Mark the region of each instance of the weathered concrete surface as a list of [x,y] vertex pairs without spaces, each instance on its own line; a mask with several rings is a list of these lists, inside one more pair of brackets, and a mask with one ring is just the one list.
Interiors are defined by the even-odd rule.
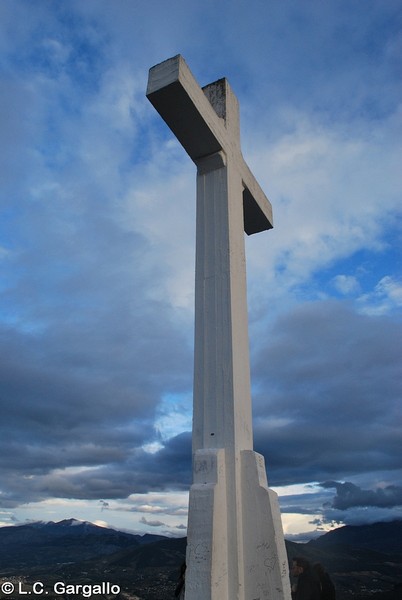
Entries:
[[194,398],[193,437],[193,483],[190,492],[186,584],[186,600],[290,600],[290,590],[283,536],[276,494],[268,489],[263,457],[253,452],[244,235],[272,228],[271,205],[247,166],[241,154],[238,102],[225,78],[201,89],[180,55],[150,69],[147,96],[197,165],[197,209],[196,242]]
[[264,457],[254,452],[245,451],[241,452],[242,469],[242,498],[244,535],[243,542],[244,546],[245,598],[256,599],[263,599],[290,598],[290,589],[288,570],[288,562],[277,495],[274,491],[268,488]]

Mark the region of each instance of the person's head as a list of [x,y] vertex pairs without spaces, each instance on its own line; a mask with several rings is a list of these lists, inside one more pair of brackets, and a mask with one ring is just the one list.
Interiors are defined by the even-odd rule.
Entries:
[[325,574],[325,570],[322,564],[320,563],[316,563],[313,565],[313,569],[317,574],[317,575],[321,576]]
[[304,572],[308,571],[310,568],[310,564],[308,560],[303,557],[297,557],[293,558],[292,563],[291,574],[296,577],[297,577]]

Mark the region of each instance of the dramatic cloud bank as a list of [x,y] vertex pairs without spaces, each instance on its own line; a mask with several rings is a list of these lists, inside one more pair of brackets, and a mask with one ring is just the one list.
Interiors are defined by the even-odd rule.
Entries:
[[187,491],[191,481],[191,446],[195,217],[195,167],[144,96],[149,67],[180,52],[202,85],[226,75],[240,101],[243,154],[273,204],[275,229],[246,239],[255,448],[266,456],[269,482],[279,491],[286,530],[294,537],[313,534],[337,523],[353,523],[401,517],[401,408],[402,387],[401,152],[401,15],[399,2],[331,3],[304,2],[270,3],[201,3],[87,0],[64,3],[4,0],[0,5],[1,94],[0,305],[0,524],[72,517],[105,522],[126,529],[184,535],[186,524]]

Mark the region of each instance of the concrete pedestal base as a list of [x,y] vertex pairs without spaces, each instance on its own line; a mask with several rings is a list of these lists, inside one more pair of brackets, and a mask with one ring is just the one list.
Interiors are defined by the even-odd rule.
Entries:
[[194,461],[194,477],[197,481],[190,488],[187,554],[186,589],[185,598],[192,600],[225,600],[229,599],[228,538],[228,520],[227,516],[225,450],[221,449],[217,450],[197,450]]
[[[189,512],[186,585],[186,600],[290,600],[291,595],[286,552],[283,536],[277,494],[268,488],[263,456],[245,449],[239,453],[241,483],[237,498],[227,498],[226,457],[224,449],[209,449],[196,451],[194,469],[195,483],[191,486]],[[243,543],[232,544],[233,540],[241,538]]]
[[252,451],[243,450],[241,454],[242,472],[243,539],[244,543],[244,572],[245,600],[290,600],[291,596],[290,582],[288,572],[288,560],[283,535],[281,519],[277,494],[272,490],[268,488],[264,457]]

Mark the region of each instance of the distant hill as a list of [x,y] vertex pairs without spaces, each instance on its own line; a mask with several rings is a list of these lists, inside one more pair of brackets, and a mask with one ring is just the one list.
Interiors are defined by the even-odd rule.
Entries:
[[365,548],[386,554],[397,555],[402,555],[402,521],[398,520],[390,522],[376,523],[368,525],[354,526],[344,526],[331,531],[308,543],[309,546],[319,548],[327,548],[331,546],[344,546],[361,548]]
[[305,544],[286,543],[289,559],[298,554],[305,557],[313,564],[317,562],[321,562],[331,575],[337,587],[337,598],[341,600],[351,598],[358,600],[369,598],[373,600],[402,600],[401,586],[402,582],[402,520],[386,523],[376,523],[371,525],[353,526],[346,526],[335,529]]
[[130,534],[112,529],[100,527],[88,522],[79,521],[75,519],[70,519],[57,522],[37,522],[23,525],[0,528],[0,573],[12,569],[30,568],[45,565],[54,565],[63,563],[84,561],[94,557],[112,554],[124,548],[135,546],[163,539],[161,536],[153,536],[148,534],[144,536]]

